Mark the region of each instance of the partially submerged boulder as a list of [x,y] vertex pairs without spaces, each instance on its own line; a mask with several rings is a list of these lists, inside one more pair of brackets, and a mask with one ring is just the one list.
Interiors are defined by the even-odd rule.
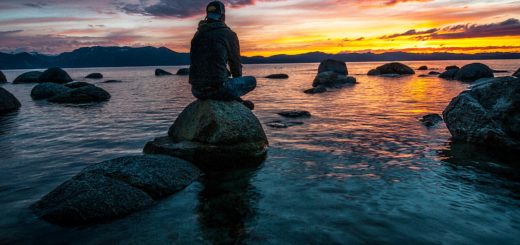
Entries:
[[102,79],[103,77],[104,76],[100,73],[92,73],[88,75],[84,78],[93,79]]
[[195,166],[181,159],[165,156],[150,155],[146,156],[131,156],[118,158],[89,166],[71,179],[62,184],[31,206],[34,213],[41,218],[49,222],[61,225],[82,225],[100,223],[119,218],[153,205],[155,201],[181,190],[199,177],[200,172]]
[[52,97],[48,99],[48,101],[58,103],[84,103],[97,102],[108,101],[112,96],[105,90],[99,87],[89,84],[91,85],[83,86],[65,91]]
[[357,83],[356,78],[353,77],[340,74],[331,71],[327,71],[325,72],[319,73],[315,78],[312,85],[314,87],[322,86],[326,87],[330,87],[337,88],[348,84],[352,85]]
[[420,120],[424,126],[429,127],[430,127],[434,126],[443,121],[442,117],[438,114],[432,113],[433,114],[428,114],[422,117]]
[[381,74],[391,74],[408,75],[415,74],[414,70],[408,66],[398,62],[393,62],[391,63],[385,64],[376,68],[380,73]]
[[453,69],[459,70],[460,68],[459,67],[455,65],[450,65],[452,66],[447,66],[445,67],[445,71],[447,71]]
[[295,121],[288,121],[276,120],[272,120],[274,121],[267,122],[266,125],[272,128],[286,128],[299,125],[303,125],[304,124],[303,122]]
[[304,93],[311,94],[322,93],[327,91],[327,88],[325,86],[321,85],[310,89],[304,90]]
[[93,84],[91,84],[86,82],[82,82],[74,81],[76,82],[71,82],[63,85],[69,88],[78,88],[86,86],[89,86]]
[[26,72],[22,74],[15,78],[15,79],[13,82],[13,84],[32,83],[37,83],[39,82],[39,78],[43,73],[44,72],[36,71],[29,71],[31,72]]
[[189,75],[190,71],[190,69],[188,68],[182,68],[178,70],[176,74],[176,75],[185,76]]
[[480,63],[473,63],[464,66],[459,70],[457,72],[454,78],[456,80],[462,81],[465,82],[473,82],[479,79],[484,78],[493,78],[494,74],[492,70],[487,65]]
[[416,70],[428,70],[428,67],[426,66],[421,66]]
[[7,81],[7,80],[3,72],[1,70],[0,73],[0,83],[6,83]]
[[[459,70],[459,68],[455,66],[452,66],[451,69],[447,69],[447,70],[440,74],[439,73],[439,78],[441,78],[449,80],[453,80],[455,77],[455,76]],[[450,67],[445,67],[448,68]]]
[[65,85],[54,83],[40,83],[33,88],[31,92],[31,96],[34,100],[38,100],[47,99],[62,93],[64,93],[70,90],[71,89],[65,86]]
[[155,72],[155,76],[164,76],[173,75],[173,74],[164,70],[160,69],[156,69]]
[[1,87],[0,88],[0,114],[6,113],[9,112],[16,110],[21,107],[21,105],[17,98],[12,94],[8,91]]
[[325,72],[333,72],[342,75],[348,75],[348,72],[347,67],[345,62],[332,59],[326,59],[320,63],[318,70],[318,74]]
[[290,77],[286,74],[271,74],[267,76],[266,77],[266,78],[271,79],[287,79]]
[[442,73],[435,71],[431,71],[427,74],[430,75],[439,75]]
[[107,80],[103,82],[101,83],[123,83],[123,81],[121,80]]
[[60,68],[56,67],[52,68],[50,68],[45,71],[40,75],[38,79],[40,83],[56,83],[60,84],[67,83],[73,81],[73,80],[69,75],[67,72]]
[[290,110],[288,111],[283,111],[276,113],[279,115],[285,117],[293,118],[306,117],[311,117],[311,113],[307,111],[303,110]]
[[471,87],[471,89],[463,92],[453,99],[443,112],[444,119],[454,141],[466,142],[490,148],[497,151],[518,152],[520,149],[520,78],[512,77],[503,77],[499,78],[482,79]]
[[367,74],[369,76],[376,76],[381,75],[381,72],[379,70],[375,69],[371,69]]
[[268,146],[268,140],[260,123],[254,114],[239,102],[231,101],[197,100],[185,108],[169,129],[168,136],[159,138],[147,143],[144,149],[144,153],[155,154],[165,154],[181,158],[192,162],[203,169],[219,169],[259,164],[264,160]]

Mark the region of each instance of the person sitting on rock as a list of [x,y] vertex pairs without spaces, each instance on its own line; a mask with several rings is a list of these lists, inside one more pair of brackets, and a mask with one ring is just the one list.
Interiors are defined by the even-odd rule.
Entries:
[[189,81],[192,86],[192,94],[197,98],[203,100],[208,99],[230,101],[235,100],[241,102],[247,107],[252,110],[255,105],[250,101],[245,101],[239,98],[256,88],[256,79],[251,76],[242,76],[242,65],[240,59],[240,50],[238,36],[225,23],[225,7],[223,3],[219,1],[212,1],[206,7],[207,17],[199,23],[198,29],[191,42],[190,57],[191,61],[189,77]]

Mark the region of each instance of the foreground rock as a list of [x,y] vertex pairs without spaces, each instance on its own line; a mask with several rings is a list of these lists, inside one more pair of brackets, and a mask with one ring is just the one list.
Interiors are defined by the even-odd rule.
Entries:
[[303,110],[289,110],[291,111],[286,111],[278,112],[277,114],[284,117],[294,118],[305,117],[311,117],[311,113],[307,111]]
[[60,68],[56,67],[54,68],[50,68],[43,72],[39,77],[38,81],[41,83],[55,83],[62,84],[67,83],[73,81],[73,80],[69,75],[67,72]]
[[154,204],[156,200],[172,194],[182,189],[199,177],[200,172],[195,166],[181,159],[165,156],[149,155],[147,156],[135,156],[123,157],[103,162],[89,166],[71,179],[62,184],[31,206],[34,213],[41,218],[49,222],[61,225],[81,225],[99,223],[108,221],[125,216]]
[[176,74],[176,75],[185,76],[189,75],[190,71],[190,69],[188,68],[182,68],[178,70]]
[[398,62],[394,62],[392,63],[385,64],[376,68],[377,72],[378,70],[381,75],[387,74],[391,74],[408,75],[415,74],[414,70],[408,66]]
[[454,78],[456,80],[462,81],[465,82],[473,82],[479,79],[484,78],[493,78],[494,76],[493,70],[488,67],[487,65],[480,63],[474,63],[463,66],[460,70],[458,70]]
[[266,77],[266,78],[271,79],[287,79],[290,77],[286,74],[272,74],[267,76]]
[[320,63],[318,70],[318,74],[325,72],[333,72],[342,75],[348,75],[348,72],[347,67],[345,62],[331,59],[326,59]]
[[104,76],[100,73],[92,73],[88,75],[84,78],[93,79],[102,79],[103,77]]
[[0,114],[1,114],[9,112],[16,110],[21,107],[21,105],[17,98],[9,92],[3,88],[0,87]]
[[466,91],[455,97],[444,111],[443,116],[447,126],[452,135],[454,141],[459,141],[472,143],[477,145],[484,146],[497,151],[518,152],[520,148],[520,79],[515,77],[504,77],[500,78],[484,79],[473,85],[470,90]]
[[3,72],[1,70],[0,73],[0,83],[6,83],[7,81],[7,80]]
[[36,100],[46,99],[51,102],[62,103],[85,103],[106,101],[110,99],[110,94],[106,91],[94,85],[84,82],[73,82],[65,85],[52,83],[42,83],[37,85],[32,89],[31,93],[31,97]]
[[520,68],[512,75],[518,77],[520,78]]
[[39,78],[43,73],[44,72],[36,71],[29,71],[31,72],[27,72],[20,75],[13,81],[13,84],[34,83],[38,83],[39,82]]
[[155,76],[164,76],[173,75],[173,74],[164,70],[160,69],[156,69],[155,72]]
[[430,127],[434,126],[443,121],[442,117],[438,114],[428,114],[424,116],[420,119],[420,120],[424,126],[429,127]]
[[259,164],[264,160],[268,147],[268,140],[260,123],[254,114],[239,102],[231,101],[197,100],[185,108],[169,129],[168,136],[157,138],[153,142],[148,142],[144,148],[144,153],[155,154],[164,154],[178,157],[192,162],[203,169],[215,169],[234,168]]

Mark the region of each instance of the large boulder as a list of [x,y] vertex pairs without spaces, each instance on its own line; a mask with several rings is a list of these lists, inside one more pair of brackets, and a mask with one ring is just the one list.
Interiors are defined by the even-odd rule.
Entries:
[[122,217],[145,208],[155,203],[155,201],[181,190],[199,177],[200,171],[193,165],[181,159],[165,156],[149,155],[147,156],[131,156],[119,158],[91,165],[69,180],[62,184],[31,206],[34,213],[41,218],[49,222],[61,225],[81,225],[99,223]]
[[514,74],[513,72],[513,76],[519,77],[520,79],[520,67]]
[[[453,80],[455,77],[455,76],[459,70],[459,68],[455,66],[449,66],[451,67],[446,67],[446,71],[445,71],[440,74],[439,73],[439,78],[441,78],[449,80]],[[448,69],[449,68],[451,69]]]
[[0,83],[6,83],[7,81],[7,80],[3,72],[1,70],[0,73]]
[[26,72],[22,74],[15,78],[15,79],[13,82],[13,84],[32,83],[37,83],[39,82],[39,78],[43,73],[44,72],[36,71],[29,71],[31,72]]
[[85,78],[92,79],[102,79],[103,77],[104,76],[100,73],[90,73],[92,74],[88,74]]
[[494,74],[492,70],[487,65],[480,63],[474,63],[463,66],[460,70],[459,69],[454,78],[454,79],[465,82],[473,82],[479,79],[484,78],[490,78],[494,77]]
[[326,59],[320,63],[318,70],[318,74],[325,72],[332,72],[343,75],[348,75],[348,72],[347,67],[345,62],[332,59]]
[[71,89],[61,84],[53,83],[40,83],[33,88],[31,92],[31,97],[35,100],[37,100],[48,99],[57,95],[60,94],[67,92]]
[[73,81],[73,80],[69,75],[67,72],[60,68],[56,67],[52,68],[50,68],[45,71],[40,75],[39,80],[40,83],[56,83],[60,84],[67,83]]
[[340,87],[347,84],[356,84],[356,78],[353,77],[340,74],[331,71],[327,71],[325,72],[319,73],[315,78],[312,85],[314,87],[322,86],[329,87]]
[[144,153],[155,154],[165,154],[182,158],[197,164],[201,169],[219,169],[258,164],[264,160],[268,146],[268,140],[260,123],[254,114],[241,103],[234,101],[197,100],[185,108],[169,129],[168,136],[159,138],[147,143],[144,149]]
[[91,84],[89,85],[83,86],[65,91],[54,96],[48,99],[48,101],[58,103],[84,103],[97,102],[108,101],[112,96],[105,90],[101,88]]
[[21,107],[21,105],[17,98],[9,92],[3,88],[0,87],[0,114],[16,110]]
[[189,68],[182,68],[178,70],[176,74],[176,75],[185,76],[189,75],[190,71]]
[[370,76],[376,76],[381,75],[381,72],[379,70],[375,69],[370,69],[372,70],[368,71],[367,75]]
[[155,76],[164,76],[173,75],[173,74],[164,70],[160,69],[156,69],[155,72]]
[[442,114],[454,141],[458,141],[467,142],[499,150],[505,150],[511,152],[518,152],[520,149],[520,78],[512,77],[503,77],[499,78],[483,79],[474,84],[469,90],[463,92],[453,99]]
[[398,62],[395,62],[391,63],[385,64],[376,68],[380,73],[381,74],[391,74],[408,75],[415,74],[414,70],[408,66]]

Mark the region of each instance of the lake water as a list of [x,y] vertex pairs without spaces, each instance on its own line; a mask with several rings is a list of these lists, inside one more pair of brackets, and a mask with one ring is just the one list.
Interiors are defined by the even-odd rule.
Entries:
[[[243,243],[260,244],[517,244],[520,236],[520,170],[511,163],[502,163],[478,152],[451,144],[449,133],[444,123],[428,130],[417,119],[428,113],[441,113],[453,97],[467,88],[468,84],[435,78],[421,78],[416,75],[400,78],[385,78],[362,75],[382,62],[348,63],[349,72],[358,79],[359,84],[331,92],[311,95],[301,92],[311,86],[318,64],[289,64],[245,65],[245,74],[260,77],[275,73],[288,73],[289,80],[271,80],[259,78],[257,89],[246,97],[257,104],[254,112],[263,124],[270,142],[268,158],[258,169],[233,172],[216,176],[205,176],[182,191],[146,210],[109,223],[87,227],[67,228],[51,225],[36,218],[27,207],[90,164],[126,155],[141,154],[144,144],[155,137],[163,136],[183,108],[193,101],[186,76],[154,77],[154,67],[75,69],[65,69],[79,81],[90,72],[102,72],[107,79],[121,79],[124,83],[106,84],[95,82],[113,95],[109,102],[92,105],[63,105],[31,100],[30,95],[32,84],[2,86],[17,96],[23,105],[19,111],[0,118],[0,243],[64,244],[68,243],[177,244]],[[305,124],[283,129],[269,128],[266,123],[280,118],[275,112],[290,109],[309,110],[312,118],[298,120]],[[463,65],[472,61],[426,61],[422,62],[402,62],[416,68],[423,64],[441,70],[447,65]],[[484,62],[497,70],[515,71],[519,65],[518,60],[493,60]],[[10,82],[25,70],[4,71]],[[160,67],[174,72],[180,67]]]

